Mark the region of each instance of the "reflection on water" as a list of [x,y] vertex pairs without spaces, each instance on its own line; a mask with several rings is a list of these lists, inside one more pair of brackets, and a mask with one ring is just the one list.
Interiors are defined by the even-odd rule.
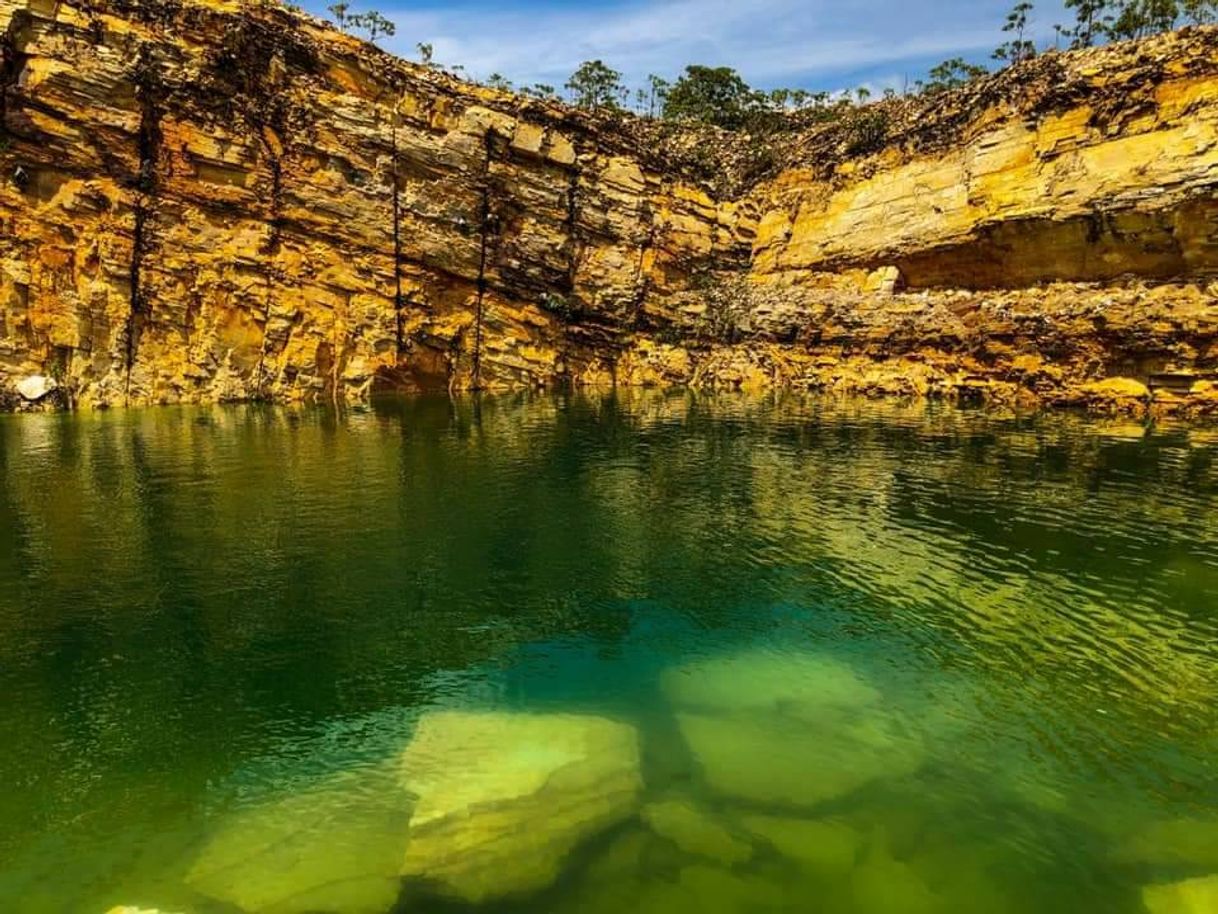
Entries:
[[592,911],[1103,912],[1194,914],[1218,911],[1218,445],[1214,431],[800,400],[637,395],[611,397],[396,400],[356,414],[244,407],[0,418],[0,796],[0,910],[98,913],[119,902],[182,912]]

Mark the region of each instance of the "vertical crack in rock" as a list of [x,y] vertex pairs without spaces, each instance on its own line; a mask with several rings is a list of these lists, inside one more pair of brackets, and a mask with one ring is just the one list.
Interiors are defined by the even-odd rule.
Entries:
[[6,29],[0,36],[0,152],[5,152],[9,139],[7,123],[10,92],[16,87],[24,66],[23,54],[18,46],[17,36],[28,24],[30,17],[28,10],[17,10],[12,13]]
[[[577,195],[580,172],[578,164],[573,164],[567,183],[566,194],[566,212],[564,217],[563,226],[566,237],[567,271],[563,293],[567,296],[569,308],[578,308],[576,296],[579,249],[577,237],[578,203]],[[561,327],[561,346],[564,381],[569,381],[571,352],[571,343],[569,329],[572,311],[568,310],[567,316],[559,322]]]
[[17,63],[17,53],[12,33],[15,27],[16,16],[10,21],[8,29],[0,36],[0,152],[5,151],[8,142],[7,123],[8,97],[10,89],[15,84],[18,70]]
[[485,294],[487,289],[486,268],[489,240],[493,219],[491,203],[490,170],[493,156],[494,142],[493,130],[488,129],[484,135],[485,156],[483,164],[481,184],[480,244],[475,317],[475,335],[472,377],[472,390],[481,390],[481,356]]
[[143,261],[148,247],[149,223],[157,200],[158,178],[157,170],[162,140],[160,124],[161,89],[159,72],[150,49],[145,46],[140,50],[134,75],[135,92],[140,105],[140,121],[138,131],[138,170],[132,182],[134,195],[132,253],[129,268],[129,304],[125,332],[125,371],[124,394],[129,398],[132,371],[138,349],[138,339],[142,324],[151,317],[151,309],[143,294]]
[[391,129],[391,162],[394,274],[394,302],[396,355],[398,362],[402,359],[405,347],[404,336],[404,307],[402,281],[401,203],[399,179],[399,169],[397,137],[398,117],[398,105],[395,104]]
[[[655,212],[649,200],[641,198],[638,217],[646,226],[646,233],[640,243],[634,283],[635,293],[631,308],[630,325],[637,328],[644,310],[647,296],[650,289],[650,278],[645,269],[647,255],[654,245],[657,232]],[[667,182],[662,180],[660,193],[663,198],[668,192]]]

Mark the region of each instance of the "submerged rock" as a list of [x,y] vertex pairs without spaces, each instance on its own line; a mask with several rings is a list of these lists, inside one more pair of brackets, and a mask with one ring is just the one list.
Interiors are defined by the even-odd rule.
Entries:
[[1167,884],[1149,885],[1144,887],[1142,893],[1143,903],[1149,914],[1214,914],[1218,909],[1218,874]]
[[931,914],[941,909],[941,900],[930,888],[915,868],[904,862],[894,859],[882,846],[873,849],[865,861],[855,868],[851,877],[851,892],[855,914]]
[[822,714],[816,724],[776,714],[750,715],[712,715],[685,713],[676,715],[679,727],[709,789],[721,795],[754,803],[809,808],[852,792],[881,777],[902,777],[918,769],[925,755],[920,739],[904,734],[895,720],[878,711],[872,714],[838,711]]
[[668,799],[647,805],[642,812],[642,818],[657,834],[672,841],[682,851],[728,865],[747,861],[752,855],[752,848],[748,843],[733,836],[730,831],[708,814],[686,799]]
[[398,870],[406,845],[410,798],[400,788],[390,768],[333,777],[317,787],[241,813],[222,824],[190,868],[186,880],[203,894],[235,904],[245,911],[296,914],[321,910],[341,911],[345,914],[379,914],[392,906],[400,891]]
[[808,808],[846,794],[881,776],[902,777],[919,767],[926,752],[920,735],[909,733],[903,721],[881,704],[881,692],[847,663],[829,655],[752,650],[740,654],[698,661],[663,673],[661,683],[664,694],[677,709],[678,728],[709,789],[723,796],[752,802]]
[[410,825],[410,839],[401,868],[402,875],[425,882],[436,893],[472,902],[542,890],[556,879],[567,856],[577,844],[636,813],[641,782],[638,737],[635,727],[600,717],[579,715],[444,711],[424,716],[401,760],[402,783],[418,799]]
[[656,907],[660,911],[685,910],[703,912],[730,912],[761,911],[779,909],[792,910],[793,898],[788,898],[784,885],[758,876],[731,872],[707,865],[693,865],[681,870],[676,887],[678,896],[685,902],[679,907]]
[[867,707],[880,701],[880,692],[846,663],[828,655],[783,653],[757,649],[739,654],[694,662],[665,672],[661,682],[665,697],[676,707],[710,712],[767,711],[798,717],[814,717],[825,709]]
[[1184,817],[1156,822],[1136,829],[1119,843],[1113,855],[1118,862],[1163,866],[1180,865],[1204,867],[1218,866],[1218,816],[1208,817]]
[[738,816],[738,821],[745,830],[772,845],[777,852],[819,875],[846,875],[852,870],[864,841],[863,836],[847,824],[834,820],[815,820],[746,813]]
[[645,869],[648,849],[661,840],[653,833],[637,825],[632,825],[619,833],[591,859],[582,876],[584,882],[598,886],[598,890],[605,885],[620,884],[638,878]]

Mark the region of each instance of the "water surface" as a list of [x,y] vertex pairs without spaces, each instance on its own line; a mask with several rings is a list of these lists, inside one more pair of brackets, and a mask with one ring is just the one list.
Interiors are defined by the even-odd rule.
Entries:
[[[514,910],[563,911],[1090,912],[1146,912],[1150,887],[1218,873],[1218,439],[1212,430],[780,398],[636,395],[392,400],[358,412],[229,407],[0,418],[0,911],[101,912],[120,902],[182,912]],[[635,728],[642,791],[629,812],[580,838],[545,891],[468,906],[397,875],[417,791],[403,801],[401,760],[422,719],[447,710],[494,722],[563,714]],[[388,869],[391,889],[344,876]],[[454,766],[484,763],[454,752]]]

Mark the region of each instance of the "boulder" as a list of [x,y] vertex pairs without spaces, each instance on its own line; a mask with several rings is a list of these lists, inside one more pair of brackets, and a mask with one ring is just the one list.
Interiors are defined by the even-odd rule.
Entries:
[[780,854],[798,863],[804,868],[823,876],[845,876],[850,873],[864,843],[863,836],[846,824],[835,820],[817,820],[749,813],[742,813],[737,817],[743,829],[770,844]]
[[1143,888],[1142,895],[1143,903],[1149,914],[1213,914],[1218,911],[1218,874],[1171,883],[1148,885]]
[[851,874],[851,892],[855,914],[933,914],[943,909],[942,899],[928,886],[920,874],[910,864],[894,859],[882,846],[873,849],[866,859]]
[[1133,378],[1121,377],[1111,377],[1082,385],[1078,390],[1076,398],[1086,408],[1106,414],[1124,413],[1140,413],[1151,400],[1151,390],[1143,383]]
[[758,875],[737,873],[706,865],[694,865],[682,869],[676,882],[673,903],[668,905],[661,903],[650,909],[657,912],[696,911],[702,914],[734,914],[747,911],[806,910],[803,904],[797,907],[793,902],[797,900],[788,895],[788,886]]
[[651,803],[643,808],[642,817],[655,833],[670,840],[679,848],[687,853],[727,865],[744,862],[752,856],[752,846],[736,837],[722,824],[687,800],[674,798]]
[[779,714],[749,714],[719,715],[678,713],[677,723],[708,788],[721,796],[754,803],[810,808],[852,792],[878,778],[903,777],[920,768],[926,752],[920,738],[906,733],[896,719],[876,709],[869,713],[841,709],[822,712],[815,723]]
[[1119,863],[1158,866],[1189,866],[1209,868],[1218,866],[1218,816],[1203,817],[1183,817],[1167,819],[1141,826],[1127,834],[1114,850],[1113,856]]
[[702,660],[665,671],[661,678],[661,687],[668,701],[679,708],[707,712],[764,711],[782,713],[795,717],[813,718],[824,709],[868,707],[879,702],[881,693],[846,662],[824,654],[796,653],[755,649],[738,654]]
[[342,774],[281,800],[242,811],[221,823],[187,873],[187,882],[198,891],[251,912],[285,914],[330,910],[353,914],[379,914],[392,907],[400,891],[399,865],[406,846],[411,798],[400,788],[391,765],[368,771]]
[[571,850],[586,839],[636,814],[641,786],[638,733],[632,726],[604,718],[572,714],[442,711],[423,716],[400,762],[402,784],[417,798],[401,872],[407,879],[423,881],[430,892],[473,903],[540,890],[554,882]]
[[15,386],[17,391],[23,399],[33,402],[40,400],[58,388],[58,382],[53,378],[41,375],[32,375],[21,379]]
[[847,662],[827,654],[753,649],[742,653],[705,659],[668,670],[661,677],[661,690],[677,711],[677,725],[709,789],[725,797],[763,804],[785,804],[806,809],[848,793],[879,777],[908,775],[919,766],[926,753],[921,734],[881,703],[882,693]]

